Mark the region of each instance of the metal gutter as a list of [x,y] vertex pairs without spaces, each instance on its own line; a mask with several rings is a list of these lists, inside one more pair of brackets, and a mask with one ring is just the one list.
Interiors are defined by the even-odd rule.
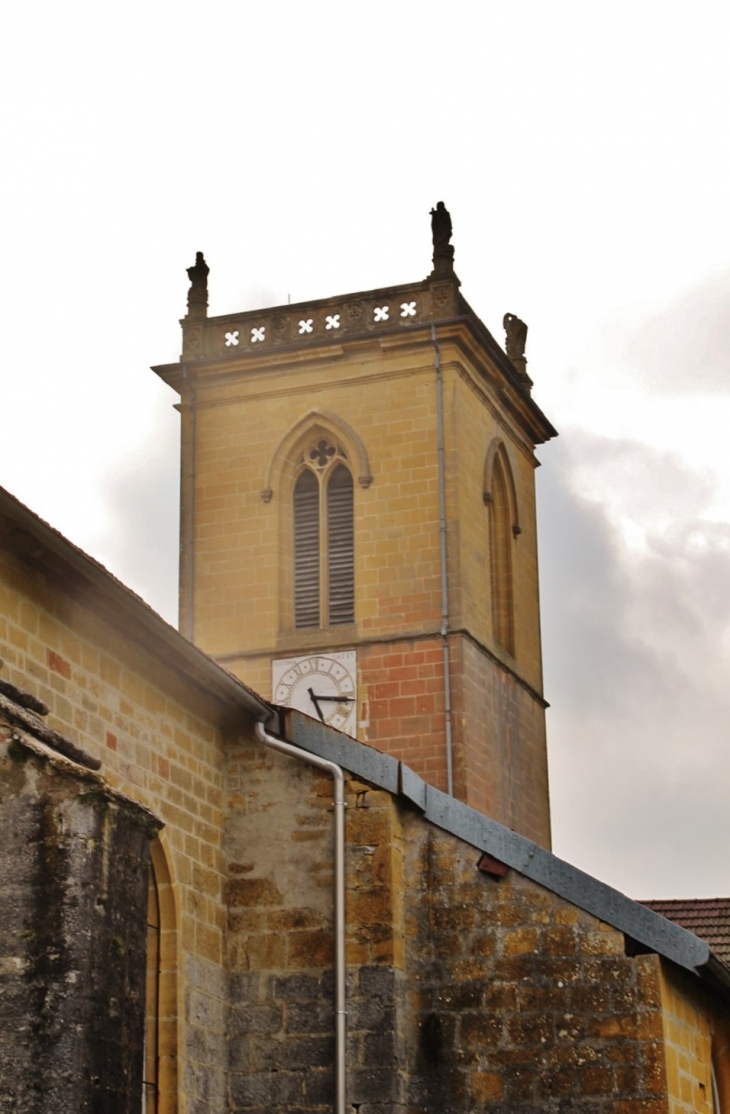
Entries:
[[[196,427],[196,392],[194,387],[189,387],[188,411],[189,415],[189,444],[188,448],[189,462],[188,476],[182,479],[188,483],[187,560],[185,568],[186,584],[181,587],[185,594],[186,605],[185,612],[185,635],[191,642],[194,637],[195,565],[195,477]],[[188,384],[187,365],[182,365],[183,383]]]
[[64,590],[84,603],[91,603],[89,596],[97,595],[96,605],[101,600],[104,616],[149,652],[157,653],[164,664],[190,678],[203,690],[230,705],[242,707],[256,719],[272,716],[271,706],[191,643],[138,596],[126,587],[103,566],[70,542],[60,533],[33,513],[5,489],[0,488],[0,546],[17,553],[30,564],[48,573],[64,576]]
[[445,447],[444,424],[443,385],[440,351],[437,340],[435,324],[431,324],[431,337],[434,350],[434,364],[436,377],[437,429],[437,452],[439,507],[440,570],[441,590],[441,622],[440,633],[443,649],[445,738],[447,785],[449,795],[453,795],[453,763],[449,623],[447,547],[446,498],[445,489]]

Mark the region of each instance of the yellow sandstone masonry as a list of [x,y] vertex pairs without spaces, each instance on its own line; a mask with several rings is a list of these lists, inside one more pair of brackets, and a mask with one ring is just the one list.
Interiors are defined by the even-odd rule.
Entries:
[[162,926],[160,1000],[160,1114],[177,1111],[178,1059],[186,1044],[186,1019],[180,975],[191,957],[222,971],[225,918],[223,900],[223,793],[224,743],[218,723],[219,709],[201,689],[188,683],[84,604],[57,590],[42,576],[30,571],[14,557],[0,550],[0,604],[4,618],[0,630],[0,657],[4,660],[3,679],[26,690],[32,680],[33,693],[49,707],[48,724],[102,762],[102,773],[109,783],[150,808],[167,825],[153,846],[153,861],[158,882]]
[[[298,1109],[323,1107],[313,1092],[331,1096],[333,923],[333,779],[307,764],[265,749],[254,739],[249,718],[222,732],[220,701],[188,675],[152,656],[139,633],[95,609],[88,597],[58,587],[54,565],[33,566],[0,551],[3,678],[39,695],[50,707],[49,724],[98,757],[110,782],[154,810],[167,826],[151,847],[159,909],[159,990],[156,996],[159,1114],[182,1114],[221,1106],[200,1096],[230,1087],[231,1109],[246,1110],[257,1093],[258,1109],[287,1109],[275,1096],[285,1073]],[[424,1094],[441,1108],[486,1112],[491,1106],[546,1108],[562,1097],[607,1114],[712,1114],[712,1064],[716,1071],[721,1108],[728,1096],[730,1031],[725,1002],[711,987],[653,954],[633,955],[622,933],[515,871],[496,878],[477,869],[478,849],[428,822],[413,804],[346,772],[346,954],[348,970],[348,1072],[352,1094],[403,1094],[416,1107]]]
[[[185,318],[183,364],[154,368],[180,394],[182,419],[181,560],[180,629],[255,690],[270,695],[272,660],[345,649],[358,651],[357,738],[403,759],[431,784],[447,789],[445,695],[442,643],[442,576],[436,363],[442,371],[447,570],[454,792],[458,797],[546,846],[550,836],[539,614],[534,482],[535,446],[556,433],[530,396],[529,381],[504,353],[460,295],[453,271],[424,283],[220,318]],[[339,453],[352,476],[354,507],[354,623],[295,628],[293,492],[307,455],[318,442]]]
[[730,1028],[702,988],[685,973],[667,964],[662,966],[661,995],[665,1062],[669,1100],[669,1114],[713,1114],[712,1071],[714,1059],[717,1084],[722,1098],[726,1100],[730,1092],[730,1073],[727,1053]]

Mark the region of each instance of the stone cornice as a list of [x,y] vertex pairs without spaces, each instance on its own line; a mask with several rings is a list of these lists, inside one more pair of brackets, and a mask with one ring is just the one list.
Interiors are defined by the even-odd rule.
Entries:
[[351,345],[376,341],[384,348],[395,348],[402,344],[429,344],[432,325],[438,327],[439,344],[450,340],[460,345],[484,377],[497,384],[506,405],[530,433],[535,444],[554,437],[557,432],[530,396],[530,382],[522,375],[460,293],[456,276],[306,302],[209,318],[183,319],[183,353],[178,364],[158,365],[152,370],[183,396],[187,387],[218,382],[224,377],[273,372],[284,365],[311,360],[341,360]]

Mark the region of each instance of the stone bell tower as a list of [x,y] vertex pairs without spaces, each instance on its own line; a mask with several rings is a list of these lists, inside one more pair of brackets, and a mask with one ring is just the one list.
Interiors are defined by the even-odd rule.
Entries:
[[181,395],[182,464],[180,624],[182,632],[256,690],[283,705],[292,705],[406,762],[424,779],[546,846],[550,836],[538,594],[534,475],[536,446],[556,433],[532,398],[524,354],[526,327],[513,314],[506,315],[507,353],[499,345],[463,298],[453,264],[451,217],[441,201],[432,212],[433,268],[427,279],[410,284],[212,318],[207,316],[208,268],[201,252],[188,272],[191,283],[180,362],[153,369]]

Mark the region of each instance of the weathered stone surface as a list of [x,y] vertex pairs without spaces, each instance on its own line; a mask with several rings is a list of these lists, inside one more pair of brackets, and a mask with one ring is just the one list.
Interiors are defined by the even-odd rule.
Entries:
[[0,876],[8,880],[0,928],[0,1111],[16,1114],[136,1114],[141,1105],[147,886],[150,836],[156,827],[150,813],[106,787],[101,779],[60,758],[53,759],[5,729],[0,742]]
[[[603,1114],[634,1114],[653,1109],[661,1095],[666,1106],[667,1084],[657,994],[658,958],[624,956],[622,936],[512,871],[499,882],[475,870],[469,848],[409,817],[404,829],[407,876],[420,879],[419,887],[407,890],[407,921],[411,930],[407,951],[407,1000],[414,1002],[417,1027],[409,1026],[407,1065],[410,1099],[421,1114],[442,1112],[532,1114],[537,1111]],[[473,911],[472,928],[461,914],[465,906]]]

